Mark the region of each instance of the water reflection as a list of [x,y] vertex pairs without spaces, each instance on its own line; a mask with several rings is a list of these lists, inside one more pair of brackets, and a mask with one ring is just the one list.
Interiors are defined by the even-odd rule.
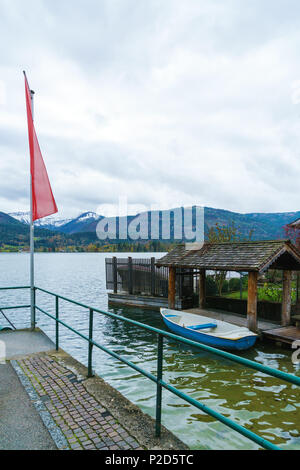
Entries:
[[[282,447],[300,449],[299,415],[300,411],[299,388],[229,361],[185,345],[166,339],[164,343],[164,379],[189,395]],[[108,309],[105,287],[104,254],[41,254],[36,256],[37,285],[104,310]],[[258,448],[255,444],[168,392],[163,391],[163,423],[192,448],[235,449]],[[156,334],[107,316],[95,314],[94,323],[94,337],[96,341],[150,372],[156,375],[157,341]],[[94,347],[94,367],[97,373],[153,417],[155,412],[155,384],[135,371]],[[258,342],[251,350],[242,352],[241,356],[284,371],[300,375],[299,367],[292,364],[290,351],[281,349]],[[0,285],[27,284],[28,257],[24,255],[1,255],[1,266]],[[88,334],[88,311],[65,302],[60,302],[60,314],[62,319],[83,333]],[[111,312],[166,330],[158,312],[132,308],[110,308]],[[83,363],[87,364],[87,344],[68,330],[61,327],[61,346]],[[18,291],[10,294],[0,292],[0,303],[28,303],[29,293]],[[52,339],[55,333],[54,322],[44,315],[38,314],[39,324]],[[10,316],[20,328],[29,325],[28,311],[10,312]],[[38,301],[42,308],[54,314],[54,299],[39,293]]]

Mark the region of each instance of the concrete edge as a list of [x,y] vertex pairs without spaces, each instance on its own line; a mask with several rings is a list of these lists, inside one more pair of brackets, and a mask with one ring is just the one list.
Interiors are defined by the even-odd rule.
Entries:
[[[49,344],[49,349],[49,351],[55,348],[55,344],[48,336],[43,330],[38,327],[37,326],[34,330],[30,328],[25,328],[8,331],[4,331],[5,336],[13,334],[20,332],[35,332],[41,334]],[[47,352],[48,350],[43,350],[45,351],[39,351],[23,353],[14,354],[9,356],[10,357],[6,356],[2,358],[0,356],[0,361],[3,360],[9,361],[16,360],[24,358],[24,356],[29,356],[34,354],[38,354],[41,352]],[[0,330],[0,341],[2,332]]]
[[38,396],[29,379],[23,371],[15,359],[9,361],[16,373],[20,381],[28,395],[35,408],[39,414],[45,426],[53,440],[56,446],[60,450],[67,450],[69,449],[67,441],[65,437],[50,415],[42,401]]
[[155,438],[155,420],[130,401],[96,374],[93,378],[87,378],[87,368],[63,350],[58,351],[54,350],[39,354],[42,355],[49,355],[75,374],[85,387],[90,394],[105,407],[107,408],[114,417],[140,444],[143,447],[150,450],[189,450],[189,447],[164,426],[161,429],[161,438]]

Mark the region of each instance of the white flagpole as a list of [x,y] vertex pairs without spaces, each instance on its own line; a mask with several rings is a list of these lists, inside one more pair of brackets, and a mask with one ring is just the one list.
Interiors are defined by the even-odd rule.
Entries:
[[[31,307],[31,329],[34,330],[35,328],[35,301],[34,278],[34,234],[33,211],[32,187],[32,176],[30,170],[30,287],[31,299],[30,303]],[[32,115],[32,119],[34,119],[34,91],[30,90],[31,98]]]

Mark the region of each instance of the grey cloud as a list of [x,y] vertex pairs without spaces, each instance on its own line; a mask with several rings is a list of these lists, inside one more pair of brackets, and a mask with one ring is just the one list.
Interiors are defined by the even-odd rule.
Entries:
[[[15,0],[0,2],[0,24],[4,47],[1,52],[0,79],[6,84],[7,100],[0,110],[0,197],[15,201],[17,210],[27,197],[28,145],[26,139],[25,103],[21,70],[25,67],[37,93],[36,108],[38,136],[57,201],[65,212],[93,209],[102,203],[116,202],[117,196],[125,193],[133,203],[164,203],[170,206],[175,198],[185,204],[192,202],[240,211],[272,211],[298,209],[300,202],[299,183],[299,105],[292,105],[291,84],[300,79],[299,51],[300,43],[300,3],[295,0],[259,1],[229,0],[219,1],[189,0],[185,2],[177,0],[79,0],[72,2],[54,0],[41,2]],[[14,176],[9,175],[10,166],[14,168]]]

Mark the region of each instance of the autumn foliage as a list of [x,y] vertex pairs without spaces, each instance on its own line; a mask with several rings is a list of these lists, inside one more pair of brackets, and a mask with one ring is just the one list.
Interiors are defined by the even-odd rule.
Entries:
[[297,228],[297,226],[292,226],[286,225],[284,228],[285,233],[286,237],[287,238],[292,241],[292,242],[300,251],[300,224]]

